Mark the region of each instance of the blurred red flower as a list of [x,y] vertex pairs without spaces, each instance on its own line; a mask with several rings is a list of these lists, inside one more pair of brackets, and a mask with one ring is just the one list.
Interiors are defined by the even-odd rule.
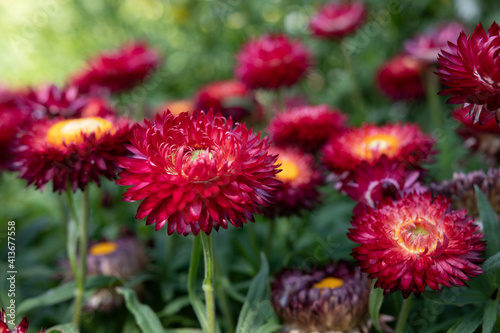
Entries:
[[425,68],[424,63],[423,63],[408,55],[397,55],[383,64],[378,70],[376,78],[377,84],[384,94],[393,100],[416,99],[423,97],[425,93],[421,77]]
[[365,18],[366,10],[365,6],[362,1],[344,2],[336,1],[332,1],[320,7],[315,15],[310,19],[309,27],[314,36],[333,39],[340,39],[354,32],[361,24]]

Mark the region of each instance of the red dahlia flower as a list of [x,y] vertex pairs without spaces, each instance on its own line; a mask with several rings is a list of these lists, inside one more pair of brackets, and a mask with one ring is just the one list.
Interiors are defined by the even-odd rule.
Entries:
[[482,240],[483,235],[478,232],[478,227],[474,225],[472,217],[466,217],[466,210],[450,211],[449,201],[441,196],[433,200],[430,193],[426,194],[413,193],[397,201],[386,201],[374,209],[361,204],[355,208],[352,223],[353,227],[348,235],[349,239],[361,245],[353,249],[353,256],[359,263],[363,272],[369,273],[369,278],[377,279],[375,286],[383,288],[386,293],[401,290],[405,299],[413,292],[418,295],[423,292],[427,286],[436,291],[445,286],[464,286],[469,277],[479,276],[483,271],[476,264],[482,261],[480,256],[486,245]]
[[452,51],[451,50],[448,45],[448,41],[454,41],[465,28],[461,23],[455,22],[447,22],[429,28],[422,34],[418,34],[413,37],[413,39],[406,41],[404,44],[405,51],[410,55],[416,59],[431,64],[437,62],[438,55],[441,50],[448,52]]
[[271,303],[277,314],[284,321],[283,333],[306,332],[367,332],[369,294],[371,287],[371,283],[358,267],[354,267],[342,261],[337,264],[330,263],[325,267],[310,272],[296,269],[288,270],[283,270],[275,276],[271,284]]
[[327,104],[315,106],[301,106],[295,107],[277,115],[270,123],[268,130],[274,142],[278,146],[295,146],[307,151],[316,151],[333,135],[338,135],[344,131],[347,116],[338,110],[330,108]]
[[[13,330],[10,330],[7,324],[8,322],[6,313],[4,309],[5,308],[2,308],[0,314],[1,315],[0,320],[0,333],[27,333],[28,331],[29,323],[28,325],[28,320],[24,317],[19,324],[15,326]],[[42,329],[38,332],[40,333],[44,333],[46,329]]]
[[118,175],[122,178],[116,181],[121,185],[133,185],[124,193],[125,201],[143,200],[139,206],[136,219],[147,218],[146,224],[156,224],[156,230],[162,228],[168,221],[167,232],[187,235],[191,232],[196,235],[201,231],[209,234],[213,229],[218,230],[221,226],[226,229],[230,223],[239,228],[248,220],[253,221],[253,213],[260,212],[259,205],[268,206],[271,202],[273,192],[277,189],[280,183],[275,177],[277,170],[275,164],[277,156],[268,154],[269,140],[260,138],[260,134],[250,131],[242,124],[233,125],[231,118],[227,120],[221,116],[214,116],[213,112],[190,115],[183,113],[176,117],[167,112],[162,115],[157,115],[153,123],[146,121],[143,126],[137,126],[133,133],[131,152],[135,154],[132,158],[120,158],[120,164],[125,170]]
[[241,121],[252,113],[256,109],[255,99],[252,92],[241,82],[234,80],[228,80],[222,81],[213,82],[204,86],[198,91],[196,99],[196,108],[202,110],[208,110],[212,109],[216,112],[220,112],[224,117],[232,117],[234,121]]
[[119,92],[129,90],[139,84],[159,66],[161,60],[158,52],[152,49],[145,43],[140,42],[138,43],[130,43],[117,50],[103,53],[89,60],[87,68],[83,69],[74,75],[70,80],[70,84],[78,87],[83,92],[91,91],[94,87],[96,89],[103,88],[113,92]]
[[273,147],[269,151],[273,154],[279,154],[278,159],[276,163],[281,171],[275,176],[283,183],[275,195],[275,204],[265,210],[270,216],[286,216],[298,213],[303,209],[310,210],[318,203],[320,194],[317,188],[324,183],[324,177],[314,164],[315,164],[313,156],[295,149],[282,149]]
[[362,23],[366,13],[365,7],[362,1],[356,1],[345,3],[337,1],[333,1],[326,4],[319,8],[318,12],[312,18],[309,24],[309,27],[313,34],[319,37],[335,39],[340,39],[354,32],[357,27]]
[[422,163],[427,161],[432,151],[434,140],[422,132],[416,124],[398,124],[400,123],[381,126],[377,126],[372,124],[366,124],[359,128],[353,128],[336,137],[332,137],[324,147],[323,152],[323,162],[332,170],[340,174],[345,171],[352,171],[364,161],[370,163],[377,161],[384,155],[390,159],[405,163],[408,167],[419,169]]
[[[468,38],[463,31],[459,36],[456,44],[450,43],[451,52],[443,50],[439,57],[438,75],[442,78],[443,83],[449,87],[438,94],[443,95],[453,95],[446,103],[453,104],[462,104],[469,109],[469,113],[473,116],[474,122],[484,123],[493,118],[500,107],[500,30],[497,23],[493,23],[487,34],[482,25],[478,24],[473,32]],[[497,123],[500,122],[500,114],[497,118]]]
[[423,63],[408,55],[398,55],[384,63],[379,69],[376,78],[378,87],[390,98],[394,100],[417,99],[425,96],[425,93],[421,78],[425,67]]
[[20,139],[19,147],[17,148],[16,165],[20,173],[20,177],[26,179],[29,185],[33,184],[39,189],[43,189],[49,181],[53,180],[53,190],[60,193],[68,189],[68,183],[74,192],[78,188],[84,190],[88,182],[93,181],[99,184],[99,177],[103,176],[109,179],[115,179],[117,157],[127,154],[124,144],[128,142],[129,128],[129,121],[125,119],[115,119],[111,117],[104,118],[100,117],[83,117],[85,118],[44,120],[34,124]]
[[403,193],[408,193],[414,190],[421,191],[425,191],[425,188],[418,183],[419,171],[410,171],[405,164],[395,160],[389,160],[384,154],[379,160],[374,163],[363,162],[355,168],[353,172],[342,183],[341,190],[355,200],[366,204],[372,207],[374,207],[385,198],[399,198]]
[[235,74],[244,84],[250,88],[278,89],[284,86],[290,86],[296,83],[304,74],[310,65],[311,59],[310,52],[304,47],[300,41],[291,41],[284,35],[265,35],[258,39],[251,40],[244,45],[237,55],[237,62]]

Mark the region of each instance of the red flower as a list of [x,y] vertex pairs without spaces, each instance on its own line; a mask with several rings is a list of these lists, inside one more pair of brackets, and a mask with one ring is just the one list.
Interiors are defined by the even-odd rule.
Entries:
[[298,213],[303,209],[310,210],[319,202],[320,193],[318,189],[324,182],[324,178],[322,174],[315,166],[314,158],[310,155],[294,149],[282,149],[273,147],[269,151],[273,154],[279,154],[278,159],[276,163],[281,171],[276,176],[282,183],[278,191],[276,192],[274,205],[266,209],[265,213],[271,216],[286,216]]
[[160,56],[158,52],[150,48],[146,43],[139,42],[137,43],[130,43],[117,50],[102,53],[88,61],[87,68],[83,69],[74,75],[70,80],[71,85],[75,85],[83,92],[87,92],[93,89],[103,88],[113,92],[117,92],[129,90],[139,84],[160,65]]
[[456,40],[459,35],[465,28],[461,23],[455,22],[451,22],[443,23],[429,28],[422,34],[417,34],[411,40],[407,40],[404,44],[405,51],[410,55],[418,60],[431,64],[437,62],[438,55],[441,50],[448,52],[452,51],[448,45],[448,41]]
[[245,84],[250,88],[278,89],[284,86],[290,86],[296,83],[304,74],[310,65],[311,59],[309,51],[304,47],[300,41],[291,41],[284,35],[265,35],[258,39],[252,40],[246,43],[242,48],[237,55],[237,65],[235,71],[235,75]]
[[421,78],[424,68],[424,64],[412,57],[407,55],[397,55],[385,63],[379,68],[376,79],[379,88],[390,98],[394,100],[415,99],[425,96],[425,93]]
[[[10,330],[7,324],[8,320],[7,321],[7,316],[5,311],[2,307],[0,314],[1,315],[0,320],[0,333],[27,333],[29,324],[28,325],[28,320],[24,317],[19,324],[15,326],[13,330]],[[42,329],[38,332],[40,333],[44,333],[46,329]]]
[[337,264],[331,262],[327,266],[311,271],[306,271],[297,269],[283,270],[275,276],[271,284],[271,303],[277,314],[284,321],[284,326],[281,332],[291,333],[296,332],[363,332],[368,331],[368,308],[371,283],[358,267],[354,267],[342,261]]
[[241,82],[234,80],[229,80],[225,81],[221,81],[213,82],[204,86],[198,91],[196,99],[196,108],[202,110],[208,110],[212,109],[216,112],[220,112],[224,117],[232,117],[236,121],[241,121],[252,113],[256,108],[255,99],[252,92]]
[[477,232],[479,228],[473,224],[473,218],[467,217],[465,210],[450,211],[450,205],[447,199],[441,196],[433,200],[430,194],[421,194],[413,193],[397,201],[388,201],[381,204],[375,210],[360,203],[355,209],[352,222],[353,227],[348,235],[349,239],[361,245],[353,249],[353,256],[359,263],[363,272],[369,273],[369,278],[377,278],[376,286],[384,289],[386,293],[401,290],[405,299],[413,292],[418,295],[424,291],[427,285],[434,290],[439,290],[443,286],[464,286],[469,277],[478,276],[484,271],[474,263],[482,262],[480,256],[486,245],[482,240],[483,235]]
[[347,179],[342,182],[341,190],[355,200],[366,204],[373,207],[385,198],[398,198],[403,194],[416,190],[422,192],[426,189],[418,183],[419,171],[412,171],[408,170],[406,165],[398,161],[390,160],[384,155],[374,163],[363,162],[355,168],[351,175]]
[[327,141],[330,136],[342,133],[345,129],[344,125],[348,117],[338,110],[330,108],[327,104],[323,104],[316,106],[300,106],[290,109],[283,113],[277,115],[270,123],[268,130],[275,144],[279,146],[295,146],[307,151],[314,151],[320,148]]
[[73,192],[79,188],[83,191],[89,181],[93,181],[99,184],[99,177],[103,176],[109,179],[115,179],[117,156],[125,155],[127,151],[123,145],[128,142],[129,128],[129,121],[125,119],[115,119],[111,117],[104,118],[98,117],[83,117],[85,118],[67,119],[43,120],[34,124],[20,139],[20,143],[17,149],[16,166],[19,170],[20,176],[28,181],[28,185],[34,184],[38,189],[43,189],[49,181],[53,180],[53,190],[60,193],[68,189],[68,182]]
[[378,126],[371,124],[366,124],[357,129],[351,129],[336,137],[332,137],[323,149],[323,161],[330,169],[338,173],[346,171],[352,171],[364,161],[370,163],[377,161],[384,155],[390,159],[405,163],[408,167],[419,169],[422,163],[428,160],[429,155],[433,153],[433,149],[434,140],[422,132],[417,125],[408,123],[404,124],[397,123],[382,126]]
[[319,37],[335,39],[340,39],[354,32],[357,27],[360,26],[365,17],[366,11],[364,4],[360,1],[355,1],[347,3],[343,3],[338,1],[333,1],[322,6],[312,18],[309,24],[309,27],[313,34]]
[[195,105],[193,101],[185,99],[181,99],[179,100],[171,100],[163,104],[156,109],[155,114],[157,114],[162,113],[168,110],[169,111],[175,116],[178,115],[183,112],[193,113],[195,109]]
[[116,182],[121,185],[132,185],[124,195],[126,201],[134,201],[143,200],[139,206],[136,219],[147,218],[146,224],[156,224],[157,231],[168,222],[167,232],[187,235],[192,232],[197,235],[200,230],[208,234],[214,229],[218,230],[221,226],[226,229],[230,223],[239,228],[248,220],[253,221],[253,213],[260,212],[259,205],[266,206],[271,203],[272,194],[278,187],[280,182],[273,176],[277,173],[275,162],[277,157],[268,153],[269,142],[239,123],[234,126],[231,119],[227,120],[221,116],[214,116],[213,112],[190,115],[183,113],[176,117],[169,112],[156,116],[154,123],[148,121],[134,130],[131,150],[135,155],[130,158],[120,158],[121,165],[125,170],[118,175],[122,178]]
[[450,43],[451,52],[443,50],[438,59],[440,64],[437,75],[441,77],[444,84],[449,87],[438,94],[442,95],[453,95],[448,100],[448,104],[463,104],[474,117],[474,122],[484,123],[495,117],[495,113],[500,107],[500,58],[499,54],[500,42],[500,30],[497,24],[493,23],[487,34],[482,25],[478,24],[469,39],[463,31],[458,38],[457,44]]

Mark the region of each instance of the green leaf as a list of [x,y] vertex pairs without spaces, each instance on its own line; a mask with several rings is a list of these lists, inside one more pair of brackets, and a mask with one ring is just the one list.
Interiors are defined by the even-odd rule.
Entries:
[[208,331],[208,322],[204,305],[196,295],[196,280],[200,258],[202,253],[200,237],[194,237],[193,241],[193,245],[189,267],[188,274],[188,296],[192,307],[203,331]]
[[66,301],[73,299],[75,288],[75,282],[70,282],[51,289],[39,295],[39,296],[27,299],[21,303],[17,309],[19,313],[25,313],[33,309],[40,307],[45,307],[50,306]]
[[240,312],[236,329],[236,333],[258,332],[259,328],[268,324],[268,320],[273,316],[273,311],[266,296],[267,286],[267,281],[269,273],[269,267],[265,255],[261,253],[261,266],[259,271],[253,280],[246,296],[245,301]]
[[175,299],[166,305],[163,310],[159,312],[158,317],[162,318],[164,317],[168,317],[176,314],[185,307],[191,304],[190,303],[189,297],[180,297],[176,299]]
[[68,324],[63,324],[52,327],[46,330],[45,333],[57,332],[68,333],[78,333],[79,331],[77,327],[72,323],[66,323]]
[[495,254],[490,257],[483,263],[482,267],[485,273],[491,272],[496,270],[500,268],[500,252]]
[[434,302],[444,304],[458,305],[469,304],[483,304],[487,300],[487,296],[481,291],[469,288],[464,289],[454,288],[449,289],[444,289],[441,293],[433,291],[427,291],[423,293],[424,297]]
[[164,332],[165,330],[161,324],[154,311],[150,307],[139,302],[135,293],[132,289],[120,287],[116,289],[119,294],[123,295],[128,309],[133,315],[137,324],[144,333],[159,332]]
[[480,218],[483,224],[485,236],[487,243],[486,254],[486,258],[489,258],[494,255],[500,252],[500,235],[497,217],[496,216],[489,202],[477,185],[474,185],[476,193],[478,209],[479,210]]
[[498,305],[496,300],[489,300],[486,304],[484,309],[482,333],[490,333],[492,330],[495,324],[497,317],[497,315]]
[[381,306],[384,299],[383,290],[382,288],[375,288],[375,281],[376,283],[375,279],[372,284],[372,286],[369,298],[369,312],[374,326],[377,331],[377,332],[381,332],[381,330],[379,320],[379,315]]
[[481,311],[479,309],[474,311],[460,320],[456,326],[448,331],[448,332],[453,333],[469,333],[474,332],[476,328],[480,325],[483,319],[481,315]]
[[168,329],[164,332],[167,333],[202,333],[202,331],[201,329],[189,328],[183,328],[179,329]]

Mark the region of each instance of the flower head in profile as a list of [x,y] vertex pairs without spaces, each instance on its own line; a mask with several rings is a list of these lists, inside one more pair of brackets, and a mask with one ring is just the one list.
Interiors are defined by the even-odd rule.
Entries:
[[262,88],[265,89],[277,89],[286,86],[294,85],[300,79],[301,79],[311,64],[311,57],[310,53],[299,40],[290,40],[284,35],[278,34],[276,35],[266,35],[259,38],[251,40],[245,44],[237,54],[237,64],[235,70],[236,77],[248,87],[252,89]]
[[275,195],[275,201],[273,205],[265,210],[265,215],[276,216],[286,216],[299,213],[302,209],[311,210],[319,201],[320,195],[319,188],[324,182],[324,178],[321,171],[315,165],[313,156],[296,149],[271,147],[270,152],[278,155],[278,159],[276,163],[281,171],[276,176],[282,183]]
[[[468,38],[465,32],[460,33],[457,42],[449,44],[450,51],[443,50],[439,56],[438,73],[447,89],[441,91],[439,95],[452,95],[446,103],[453,104],[462,104],[467,107],[475,122],[485,123],[494,117],[500,107],[500,58],[499,54],[500,42],[500,27],[494,22],[486,33],[482,24],[478,24],[472,34]],[[497,124],[500,120],[500,116],[497,116]]]
[[241,121],[249,116],[252,112],[256,110],[257,106],[254,94],[246,85],[236,80],[227,80],[223,81],[215,81],[204,86],[199,89],[196,96],[196,108],[200,110],[208,110],[212,109],[216,112],[220,112],[224,117],[232,117],[235,122]]
[[[28,333],[28,329],[29,325],[28,320],[24,317],[19,324],[16,325],[13,330],[10,330],[7,324],[8,323],[7,316],[6,312],[5,312],[4,308],[1,308],[0,317],[0,333]],[[42,329],[38,332],[40,333],[44,333],[46,329]]]
[[404,48],[407,53],[416,59],[424,62],[430,64],[437,62],[438,55],[441,50],[448,52],[452,51],[448,45],[448,41],[456,41],[460,33],[466,29],[461,23],[452,21],[450,22],[442,23],[431,27],[421,34],[416,34],[412,39],[408,40],[404,43]]
[[44,119],[36,123],[20,137],[16,153],[15,165],[19,172],[19,176],[27,180],[29,185],[33,184],[38,189],[44,189],[47,183],[52,181],[53,190],[59,192],[79,189],[84,190],[89,182],[100,184],[100,176],[110,179],[116,178],[117,162],[117,157],[125,155],[127,151],[124,145],[128,140],[130,126],[128,119],[121,119],[114,117],[84,117],[67,119],[59,118],[50,120]]
[[397,123],[382,126],[378,126],[371,124],[366,124],[359,128],[353,128],[336,137],[332,137],[324,147],[323,152],[323,162],[333,171],[340,174],[345,171],[352,171],[363,162],[373,163],[378,160],[384,155],[390,160],[395,160],[403,163],[412,169],[420,169],[422,163],[428,161],[429,157],[433,152],[434,140],[429,136],[423,133],[417,125],[408,123]]
[[424,63],[408,55],[397,55],[380,66],[376,78],[377,84],[380,89],[385,95],[393,100],[417,99],[425,96],[425,93],[422,81],[422,74],[425,68]]
[[124,201],[134,201],[143,200],[139,206],[136,218],[141,219],[147,217],[146,224],[155,224],[157,231],[166,224],[168,234],[176,233],[187,235],[192,233],[196,235],[201,231],[208,234],[214,229],[227,228],[229,224],[240,227],[249,220],[253,221],[253,213],[261,213],[260,206],[267,206],[271,203],[273,194],[281,183],[274,177],[278,170],[275,164],[277,156],[268,153],[269,143],[268,139],[261,139],[259,134],[247,129],[243,123],[234,125],[231,119],[227,120],[221,116],[214,116],[213,112],[190,115],[182,112],[178,117],[167,112],[156,116],[154,122],[147,121],[142,125],[135,128],[130,149],[134,156],[121,158],[120,163],[125,170],[118,175],[122,178],[116,182],[121,185],[131,185],[124,194]]
[[303,105],[291,108],[273,118],[269,124],[268,131],[274,142],[277,146],[283,146],[298,147],[305,151],[316,151],[323,146],[331,135],[338,135],[345,130],[345,124],[347,120],[347,116],[336,109],[334,109],[325,104],[314,106]]
[[386,198],[397,198],[404,194],[413,191],[425,191],[425,189],[418,181],[420,172],[416,170],[408,170],[407,166],[399,161],[395,160],[389,160],[384,154],[378,161],[371,163],[364,161],[354,169],[352,173],[347,178],[343,180],[341,190],[355,200],[366,204],[373,207]]
[[161,60],[158,51],[151,49],[145,42],[138,42],[134,43],[127,43],[119,49],[107,52],[104,52],[89,60],[86,68],[79,71],[70,79],[70,84],[78,87],[81,92],[103,89],[113,92],[119,92],[129,90],[139,84],[159,66]]
[[484,271],[476,265],[481,262],[481,253],[485,248],[485,243],[481,240],[483,235],[478,232],[478,227],[473,224],[473,218],[466,216],[466,210],[451,211],[449,201],[443,196],[432,199],[431,194],[412,193],[396,201],[392,200],[385,201],[375,208],[360,204],[355,208],[352,223],[353,228],[349,229],[348,238],[361,245],[353,249],[352,255],[358,262],[363,272],[369,273],[369,278],[377,279],[375,286],[383,288],[386,293],[401,290],[405,299],[412,293],[421,294],[428,287],[438,292],[443,286],[464,286],[470,277],[478,276]]
[[310,19],[309,27],[313,35],[324,38],[335,39],[340,39],[354,32],[362,23],[366,14],[366,8],[362,1],[343,2],[337,1],[331,1],[320,7],[315,15]]
[[363,332],[368,331],[368,307],[371,284],[365,274],[361,273],[359,267],[354,267],[342,261],[336,264],[332,262],[324,267],[311,271],[295,269],[285,269],[276,275],[271,284],[271,301],[273,308],[284,323],[283,332],[289,333],[298,332],[328,332],[332,331],[351,332]]

